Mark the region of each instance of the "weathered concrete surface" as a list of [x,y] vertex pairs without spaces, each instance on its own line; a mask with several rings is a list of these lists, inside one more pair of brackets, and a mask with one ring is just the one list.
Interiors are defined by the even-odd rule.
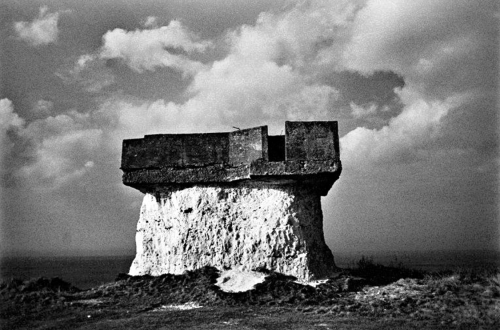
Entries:
[[186,184],[228,182],[257,178],[261,176],[280,176],[287,177],[330,173],[331,177],[329,189],[341,172],[339,153],[337,122],[285,122],[285,136],[268,136],[266,126],[224,133],[190,134],[170,134],[148,135],[141,139],[124,140],[122,157],[123,183],[145,192],[155,187],[173,184]]
[[274,181],[279,180],[294,180],[298,182],[312,180],[323,187],[317,191],[324,197],[333,184],[339,177],[341,170],[339,163],[334,161],[293,161],[273,162],[255,161],[251,165],[245,164],[233,167],[226,167],[222,165],[208,165],[203,167],[191,168],[165,168],[154,169],[148,168],[135,170],[131,172],[124,172],[123,179],[129,185],[145,193],[166,185],[158,182],[168,182],[168,186],[176,186],[181,185],[185,187],[192,186],[201,183],[226,183],[252,179],[253,180],[266,180],[266,178]]
[[328,122],[286,122],[285,128],[286,146],[286,159],[290,161],[299,160],[305,161],[324,160],[332,160],[339,161],[339,151],[338,124],[334,121]]
[[238,267],[243,270],[251,270],[261,266],[293,276],[306,281],[327,276],[333,273],[336,269],[331,251],[325,243],[323,235],[323,223],[320,198],[313,186],[296,184],[278,184],[274,182],[263,182],[255,183],[251,181],[230,186],[196,186],[188,188],[161,189],[154,193],[147,193],[144,198],[137,229],[136,239],[137,253],[130,270],[130,275],[158,275],[166,273],[178,274],[208,265],[223,269]]
[[122,168],[125,172],[143,168],[153,169],[165,167],[178,168],[193,168],[213,165],[236,166],[249,163],[258,159],[267,159],[267,126],[253,128],[225,133],[185,134],[167,134],[147,135],[141,139],[123,140]]

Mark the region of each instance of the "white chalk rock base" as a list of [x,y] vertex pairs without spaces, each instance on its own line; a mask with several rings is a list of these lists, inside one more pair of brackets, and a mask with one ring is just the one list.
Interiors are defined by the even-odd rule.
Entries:
[[178,274],[203,267],[207,265],[222,269],[238,268],[244,271],[262,267],[296,277],[300,280],[307,281],[332,275],[336,269],[332,255],[324,240],[320,196],[315,194],[312,190],[290,185],[280,185],[262,182],[259,186],[243,185],[231,187],[199,186],[181,189],[166,189],[145,195],[137,227],[136,240],[137,253],[130,269],[130,275],[151,275],[155,276],[167,273]]

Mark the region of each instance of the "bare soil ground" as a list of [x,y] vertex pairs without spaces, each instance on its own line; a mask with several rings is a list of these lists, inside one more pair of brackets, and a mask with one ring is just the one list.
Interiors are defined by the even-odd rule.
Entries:
[[57,278],[49,279],[43,278],[27,281],[13,280],[0,284],[0,329],[7,329],[451,329],[500,329],[500,273],[495,269],[459,271],[428,274],[399,267],[383,267],[363,258],[355,269],[341,271],[326,282],[315,287],[296,283],[294,278],[260,269],[268,275],[264,282],[256,285],[252,291],[233,293],[224,292],[215,284],[220,273],[214,268],[208,267],[181,275],[164,275],[157,277],[132,277],[122,274],[113,282],[94,288],[82,291]]

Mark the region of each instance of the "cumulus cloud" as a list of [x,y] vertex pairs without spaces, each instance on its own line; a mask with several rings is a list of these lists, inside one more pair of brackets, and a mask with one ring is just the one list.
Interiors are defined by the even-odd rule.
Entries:
[[12,101],[3,98],[0,102],[0,146],[2,151],[1,168],[4,174],[10,173],[14,177],[29,182],[34,187],[56,188],[73,179],[80,177],[94,166],[92,159],[100,144],[102,132],[99,128],[93,127],[89,114],[81,114],[73,110],[69,111],[64,114],[34,120],[28,124],[14,112]]
[[[284,120],[335,120],[344,111],[349,115],[344,124],[357,127],[341,138],[343,159],[354,162],[356,166],[381,161],[411,161],[419,158],[430,143],[452,131],[458,107],[470,115],[473,111],[463,95],[476,100],[485,90],[476,76],[482,76],[489,61],[478,63],[469,58],[484,58],[498,51],[483,47],[492,36],[490,25],[478,18],[483,15],[493,20],[494,14],[489,14],[481,7],[466,1],[451,2],[422,0],[417,3],[396,3],[392,1],[333,1],[314,0],[299,3],[280,13],[262,13],[254,25],[244,25],[227,33],[227,55],[206,65],[188,59],[190,53],[205,50],[211,42],[202,41],[177,21],[173,21],[167,26],[145,30],[128,31],[117,29],[105,33],[99,55],[80,57],[79,63],[82,67],[97,59],[120,58],[136,71],[152,70],[160,66],[167,66],[191,75],[186,101],[178,103],[161,100],[151,101],[118,96],[105,102],[99,110],[100,118],[106,118],[114,137],[124,138],[153,133],[229,130],[232,126],[245,127],[268,124],[272,134],[280,133]],[[367,80],[381,70],[392,72],[403,78],[406,84],[392,93],[396,99],[370,101],[366,103],[346,99],[337,87],[342,81],[328,78],[347,72],[358,72]],[[455,24],[458,18],[464,18],[465,26]],[[347,109],[342,110],[340,98]],[[148,18],[149,23],[154,24],[154,18]]]
[[[418,148],[424,148],[438,136],[437,132],[444,134],[455,134],[460,121],[467,117],[469,124],[465,130],[480,130],[494,140],[496,135],[494,126],[473,118],[492,117],[495,111],[489,100],[497,85],[497,79],[489,72],[496,72],[492,65],[498,58],[498,38],[490,27],[497,24],[493,2],[487,1],[480,5],[466,1],[422,1],[413,2],[369,1],[358,13],[353,23],[352,36],[343,53],[342,66],[369,75],[378,70],[389,70],[402,76],[407,84],[398,94],[404,106],[402,112],[381,129],[371,129],[359,127],[342,138],[344,160],[368,165],[374,161],[401,159],[411,160]],[[467,134],[469,138],[469,148],[475,144],[472,134]],[[456,142],[448,139],[449,145],[443,148],[456,146]],[[356,116],[357,111],[354,107],[352,113]]]
[[[70,77],[78,77],[94,63],[109,59],[121,59],[135,71],[142,72],[165,66],[178,70],[190,76],[190,84],[186,92],[187,101],[178,103],[161,100],[152,101],[135,99],[120,94],[109,99],[101,105],[97,117],[105,122],[110,132],[109,139],[116,147],[120,139],[140,136],[153,133],[231,130],[233,126],[245,127],[269,124],[271,133],[278,134],[282,131],[284,120],[330,120],[335,118],[331,110],[340,96],[335,87],[318,81],[317,76],[323,72],[321,51],[339,38],[344,42],[343,33],[348,30],[354,14],[359,8],[347,1],[333,3],[329,1],[314,1],[314,5],[300,4],[283,13],[273,14],[262,13],[254,26],[246,25],[227,33],[226,38],[228,53],[221,59],[205,65],[190,59],[189,55],[195,52],[202,52],[213,43],[200,39],[177,21],[173,21],[167,26],[142,30],[128,31],[117,29],[107,32],[103,37],[103,44],[97,54],[81,56],[70,71]],[[153,27],[156,20],[149,16],[147,25]]]
[[9,99],[5,98],[0,100],[0,131],[5,135],[8,130],[12,128],[20,128],[24,124],[24,120],[17,115],[14,111],[13,103]]
[[[102,104],[96,116],[100,121],[107,123],[108,130],[106,139],[114,151],[118,150],[122,140],[128,138],[138,138],[148,134],[174,133],[230,131],[234,125],[243,127],[258,126],[264,124],[270,124],[271,134],[279,134],[283,127],[283,119],[296,120],[314,120],[324,116],[328,109],[328,105],[336,96],[336,92],[330,88],[323,86],[300,86],[296,90],[287,84],[288,93],[280,94],[281,90],[244,89],[236,94],[232,91],[228,94],[216,93],[212,90],[204,91],[186,102],[181,104],[159,100],[153,102],[128,98],[124,99],[120,97],[109,100]],[[305,108],[307,112],[303,114]]]
[[[335,85],[343,82],[328,83],[327,77],[349,71],[359,72],[369,80],[371,75],[380,70],[393,72],[405,79],[406,85],[394,94],[397,100],[386,104],[372,101],[364,104],[346,100],[355,124],[362,120],[364,124],[342,138],[343,158],[367,162],[384,159],[381,155],[409,159],[400,155],[415,155],[415,148],[423,148],[445,131],[449,122],[444,120],[462,101],[461,95],[472,95],[467,81],[454,87],[454,75],[460,74],[452,66],[463,62],[467,64],[461,67],[470,76],[460,75],[466,80],[477,71],[479,64],[470,62],[467,57],[480,52],[485,40],[470,31],[484,31],[486,25],[476,20],[475,5],[462,1],[455,6],[424,0],[415,4],[386,1],[314,1],[301,2],[281,13],[262,13],[254,25],[245,25],[227,33],[227,56],[210,64],[193,68],[185,55],[170,52],[168,47],[179,48],[186,52],[203,51],[209,43],[198,40],[177,21],[172,21],[168,26],[149,30],[126,31],[118,29],[106,33],[100,55],[104,58],[121,58],[137,71],[152,70],[158,66],[168,66],[191,72],[192,78],[187,94],[190,98],[182,103],[140,100],[112,99],[102,106],[101,113],[112,119],[116,136],[125,137],[129,134],[135,137],[148,133],[170,131],[209,131],[229,129],[235,125],[241,127],[269,124],[273,134],[280,133],[284,120],[336,120],[340,112],[338,100],[343,97]],[[458,26],[456,31],[449,28],[457,17],[469,18],[467,27]],[[377,128],[365,127],[367,123],[377,124]]]
[[0,100],[0,151],[1,149],[0,158],[0,172],[3,176],[3,174],[5,163],[4,157],[7,157],[10,151],[14,144],[9,137],[9,131],[22,129],[25,121],[14,112],[14,108],[12,103],[9,99],[5,98]]
[[91,126],[90,114],[82,114],[72,110],[62,114],[33,121],[20,133],[20,137],[31,144],[33,161],[25,165],[17,171],[17,175],[46,186],[56,187],[68,181],[81,176],[89,169],[93,167],[92,158],[101,141],[102,130]]
[[55,74],[67,84],[78,84],[85,90],[90,93],[96,93],[100,92],[107,87],[115,83],[116,79],[111,69],[106,66],[106,62],[94,54],[85,54],[78,57],[70,67],[63,67]]
[[442,124],[442,120],[450,111],[459,106],[465,97],[461,96],[450,97],[442,101],[427,102],[418,95],[411,95],[410,91],[405,89],[399,93],[405,106],[401,114],[391,119],[388,125],[378,130],[359,127],[351,131],[341,139],[343,161],[353,167],[365,166],[369,167],[381,162],[388,162],[401,161],[406,162],[418,159],[419,151],[438,135]]
[[[8,98],[0,99],[0,203],[3,207],[4,197],[3,189],[6,172],[6,162],[14,145],[13,141],[12,141],[9,136],[10,131],[21,129],[24,124],[24,120],[15,113],[12,102]],[[3,227],[6,219],[3,214],[4,208],[0,206],[0,234],[3,243],[0,244],[5,244],[5,228]]]
[[32,110],[32,113],[35,118],[42,118],[46,117],[50,115],[54,107],[54,103],[51,101],[42,99],[37,101]]
[[250,54],[242,56],[230,54],[225,59],[215,62],[209,70],[201,72],[195,76],[190,91],[196,94],[182,107],[196,108],[217,118],[222,123],[229,127],[233,124],[258,125],[264,122],[270,124],[272,130],[282,126],[284,120],[324,119],[328,118],[328,109],[337,96],[337,91],[330,86],[312,83],[289,65],[280,66],[268,59],[263,58],[250,61],[244,58]]
[[[99,112],[113,128],[110,140],[115,140],[116,146],[121,138],[140,137],[145,134],[168,132],[221,131],[231,130],[232,126],[247,127],[268,124],[272,134],[280,134],[285,120],[325,120],[332,119],[331,109],[339,97],[339,93],[334,87],[316,81],[312,62],[321,47],[312,45],[322,43],[330,32],[329,23],[341,27],[352,14],[353,7],[344,3],[337,12],[315,12],[309,7],[301,7],[290,13],[274,15],[262,13],[255,26],[244,26],[227,34],[228,52],[225,57],[201,68],[193,71],[192,79],[187,91],[188,99],[182,103],[167,102],[163,100],[152,101],[127,99],[119,96],[104,103]],[[184,28],[175,21],[168,26],[158,29],[130,32],[115,30],[107,33],[103,39],[101,57],[115,57],[118,52],[110,49],[120,49],[121,54],[135,70],[154,68],[162,63],[160,60],[167,51],[163,48],[159,51],[158,36],[160,32]],[[191,45],[191,37],[186,36],[177,41],[168,41],[169,45],[181,47],[187,51],[204,49],[206,43]],[[145,36],[144,40],[136,42],[131,48],[123,46],[140,36]],[[115,47],[111,40],[117,41],[125,39]],[[177,40],[179,34],[184,34],[177,31],[173,40]],[[310,27],[304,32],[301,24]],[[323,6],[335,6],[326,1]],[[140,47],[147,41],[149,46]],[[321,26],[316,28],[317,22],[321,22]]]
[[180,108],[176,103],[159,100],[152,102],[125,97],[120,95],[110,99],[102,103],[96,115],[98,121],[105,123],[107,130],[104,132],[106,141],[111,148],[115,153],[119,153],[122,139],[141,137],[146,134],[157,134],[176,129],[176,131],[189,131],[189,121],[195,126],[213,123],[209,118],[203,118],[197,113],[180,112]]
[[352,115],[356,118],[359,118],[371,115],[376,113],[378,108],[377,104],[373,103],[373,102],[363,106],[359,105],[354,102],[350,102],[350,107],[352,111]]
[[446,97],[447,94],[473,87],[484,87],[484,80],[489,82],[495,74],[495,64],[499,38],[496,29],[491,27],[498,25],[498,9],[495,1],[484,1],[479,4],[464,0],[455,1],[451,0],[436,1],[426,0],[400,3],[388,0],[368,1],[365,7],[357,14],[353,24],[353,35],[343,54],[343,63],[347,68],[368,74],[378,70],[389,70],[403,75],[406,81],[418,83],[427,95],[435,97]]
[[14,28],[19,38],[34,46],[41,46],[56,42],[58,37],[59,32],[58,25],[59,13],[48,13],[48,7],[44,6],[40,8],[38,17],[31,22],[20,21],[14,23]]
[[47,138],[40,144],[36,146],[36,162],[22,167],[16,174],[21,177],[28,179],[37,186],[56,188],[69,181],[81,177],[89,169],[93,167],[94,162],[86,160],[85,156],[89,157],[100,141],[101,130],[96,129],[74,131],[73,132]]
[[145,27],[149,27],[153,28],[157,27],[158,22],[158,18],[154,16],[148,16],[145,21],[144,24]]
[[[113,150],[118,150],[122,139],[156,133],[231,130],[231,126],[246,127],[269,124],[271,134],[279,134],[285,120],[336,120],[340,112],[338,100],[344,97],[337,87],[343,81],[326,79],[347,71],[361,73],[367,80],[379,69],[394,72],[403,78],[406,84],[395,92],[396,101],[385,104],[381,101],[364,103],[343,99],[351,125],[359,126],[341,138],[343,160],[356,166],[376,162],[397,160],[407,162],[420,158],[429,144],[449,132],[448,126],[454,124],[449,119],[458,108],[467,106],[463,96],[477,97],[477,84],[463,82],[459,87],[434,73],[448,71],[448,77],[455,78],[459,70],[449,70],[452,65],[468,62],[460,68],[471,77],[479,65],[467,60],[468,55],[481,54],[485,40],[471,32],[485,29],[482,22],[469,21],[471,29],[460,27],[451,34],[448,27],[455,17],[463,17],[474,6],[460,1],[451,14],[441,5],[426,0],[419,5],[381,1],[316,1],[300,2],[282,13],[262,13],[254,25],[244,25],[226,34],[227,54],[220,59],[204,64],[191,59],[189,54],[205,51],[212,42],[201,40],[178,21],[172,21],[168,26],[154,27],[156,20],[150,16],[146,25],[152,29],[129,31],[118,29],[109,31],[103,36],[102,45],[97,53],[83,55],[77,59],[65,79],[79,82],[89,90],[96,92],[113,83],[116,78],[106,69],[105,60],[119,58],[137,72],[152,71],[159,67],[170,67],[189,75],[191,80],[183,101],[143,100],[120,94],[104,101],[97,111],[85,116],[72,112],[33,122],[26,129],[25,135],[35,140],[37,134],[53,131],[53,126],[70,130],[54,132],[44,137],[37,147],[37,159],[55,159],[53,168],[59,168],[64,173],[71,173],[76,168],[92,168],[90,156],[73,163],[67,156],[72,148],[80,150],[88,156],[100,141],[108,141]],[[24,170],[25,174],[54,178],[50,168],[37,165]],[[430,29],[420,33],[421,21]],[[377,122],[377,128],[366,126]]]
[[[145,70],[152,71],[157,67],[167,67],[175,69],[187,74],[192,74],[199,71],[203,68],[203,63],[191,59],[186,55],[196,52],[203,52],[206,48],[210,46],[209,42],[200,40],[196,35],[185,28],[179,21],[173,20],[168,25],[157,28],[143,30],[127,31],[120,29],[115,29],[106,33],[103,37],[103,45],[99,56],[104,59],[121,59],[134,70],[141,73]],[[148,20],[148,23],[152,24],[152,20]]]
[[287,64],[295,69],[299,69],[304,74],[318,75],[323,69],[330,73],[336,68],[335,61],[330,61],[325,65],[324,52],[328,50],[330,58],[341,55],[342,47],[349,39],[353,19],[360,8],[356,1],[335,1],[316,0],[300,2],[285,12],[276,14],[268,13],[262,13],[254,26],[245,25],[231,34],[232,42],[232,53],[242,57],[247,60],[256,59],[272,61],[280,65]]

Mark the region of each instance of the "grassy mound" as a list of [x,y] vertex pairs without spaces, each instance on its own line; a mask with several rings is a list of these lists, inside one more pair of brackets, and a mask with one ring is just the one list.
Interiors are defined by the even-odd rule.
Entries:
[[116,281],[87,290],[80,290],[59,279],[39,279],[28,281],[11,280],[0,285],[0,315],[2,328],[28,328],[44,320],[66,317],[71,319],[84,314],[94,315],[93,320],[98,319],[98,315],[103,318],[120,318],[124,316],[157,311],[167,306],[188,304],[218,309],[247,307],[254,308],[282,308],[305,314],[326,315],[323,317],[361,317],[383,320],[401,318],[418,322],[429,322],[433,324],[490,327],[500,326],[500,274],[497,269],[466,270],[450,272],[426,273],[399,266],[387,267],[373,263],[370,259],[362,258],[354,269],[344,269],[316,287],[298,283],[294,277],[260,269],[267,274],[265,281],[256,285],[253,290],[233,293],[223,291],[215,285],[220,274],[214,267],[206,267],[179,275],[168,274],[156,277],[119,275]]

